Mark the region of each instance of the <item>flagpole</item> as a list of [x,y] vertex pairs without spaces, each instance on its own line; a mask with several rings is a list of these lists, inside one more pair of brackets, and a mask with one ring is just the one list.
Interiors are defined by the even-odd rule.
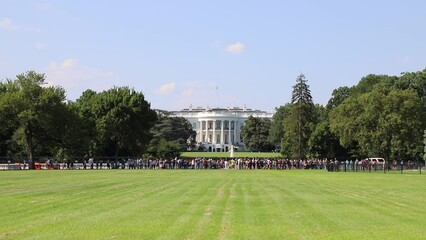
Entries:
[[218,103],[218,84],[216,87],[216,94],[217,92],[216,96],[217,94],[216,99],[216,104],[217,108],[219,108]]

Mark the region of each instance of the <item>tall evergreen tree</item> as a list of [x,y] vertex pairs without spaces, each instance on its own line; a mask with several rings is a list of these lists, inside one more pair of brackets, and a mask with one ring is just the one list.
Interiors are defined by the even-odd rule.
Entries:
[[286,129],[282,143],[281,151],[283,155],[291,157],[297,157],[300,159],[306,157],[308,148],[308,141],[313,128],[314,116],[313,117],[314,106],[312,98],[307,80],[303,74],[300,74],[296,80],[296,85],[293,86],[291,105],[291,110],[289,116],[284,121],[284,128]]

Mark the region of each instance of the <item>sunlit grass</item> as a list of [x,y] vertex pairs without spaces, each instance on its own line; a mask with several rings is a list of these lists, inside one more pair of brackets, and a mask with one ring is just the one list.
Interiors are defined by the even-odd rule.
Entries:
[[52,171],[0,171],[0,239],[422,239],[426,234],[426,211],[424,207],[426,200],[426,175],[408,174],[359,173],[332,173],[314,170],[177,170],[68,170]]

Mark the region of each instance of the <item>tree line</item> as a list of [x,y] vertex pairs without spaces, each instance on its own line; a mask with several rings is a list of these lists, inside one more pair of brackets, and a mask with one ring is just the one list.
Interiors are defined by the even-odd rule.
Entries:
[[[63,159],[98,156],[110,157],[151,155],[162,158],[178,156],[180,152],[194,147],[196,134],[186,119],[172,116],[166,111],[152,109],[142,93],[128,87],[115,87],[98,93],[92,90],[87,90],[74,102],[66,101],[66,92],[61,86],[46,86],[45,75],[34,71],[29,71],[18,75],[13,79],[7,79],[0,82],[0,156],[11,158],[24,157],[34,161],[36,157],[47,156]],[[424,152],[423,144],[426,140],[426,69],[422,71],[402,73],[401,76],[371,75],[362,78],[357,85],[350,87],[345,86],[335,89],[327,105],[314,104],[306,77],[302,74],[298,76],[293,87],[291,102],[278,106],[272,120],[249,117],[242,131],[244,142],[250,150],[263,151],[279,150],[284,157],[293,159],[380,156],[391,158],[420,158]]]
[[387,159],[420,159],[423,155],[426,159],[426,146],[423,150],[423,141],[426,145],[426,68],[422,71],[401,73],[401,76],[374,75],[372,74],[362,78],[357,85],[350,87],[339,87],[332,92],[332,96],[326,105],[314,104],[306,78],[303,74],[297,77],[296,83],[293,87],[291,102],[285,104],[277,108],[272,120],[249,117],[242,131],[245,143],[249,148],[267,151],[278,148],[284,157],[296,159],[381,156]]
[[171,116],[165,112],[153,110],[142,93],[128,87],[115,87],[99,93],[88,89],[74,102],[66,101],[65,91],[62,87],[46,86],[45,75],[33,71],[29,71],[16,76],[16,79],[10,79],[0,82],[0,155],[9,158],[16,158],[24,155],[30,162],[37,161],[36,157],[47,156],[63,160],[75,157],[85,157],[102,156],[106,157],[131,156],[140,156],[145,153],[160,157],[168,157],[187,148],[193,142],[189,141],[195,138],[195,133],[186,119]]

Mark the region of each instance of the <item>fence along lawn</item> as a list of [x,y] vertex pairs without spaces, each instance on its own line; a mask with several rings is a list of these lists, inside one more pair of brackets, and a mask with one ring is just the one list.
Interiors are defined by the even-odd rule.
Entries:
[[62,170],[43,170],[39,171],[0,171],[0,239],[420,239],[426,236],[426,211],[424,207],[426,196],[426,175],[408,174],[330,173],[323,170],[291,170],[285,171],[271,170]]

